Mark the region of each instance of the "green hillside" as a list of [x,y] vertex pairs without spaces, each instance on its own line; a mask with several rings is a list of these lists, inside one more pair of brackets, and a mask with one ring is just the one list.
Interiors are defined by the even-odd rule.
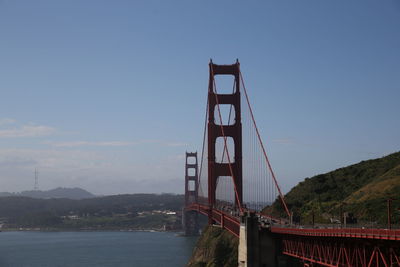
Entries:
[[[399,223],[400,213],[399,207],[400,207],[400,151],[384,157],[365,161],[324,174],[317,175],[311,178],[307,178],[292,189],[284,196],[289,208],[295,215],[300,216],[301,223],[311,223],[312,213],[314,214],[316,222],[329,222],[331,218],[339,218],[340,211],[353,213],[359,222],[368,223],[372,222],[384,224],[387,220],[387,198],[397,198],[398,200],[393,200],[393,218],[395,222]],[[281,203],[277,201],[272,207],[266,208],[276,214],[283,214]]]

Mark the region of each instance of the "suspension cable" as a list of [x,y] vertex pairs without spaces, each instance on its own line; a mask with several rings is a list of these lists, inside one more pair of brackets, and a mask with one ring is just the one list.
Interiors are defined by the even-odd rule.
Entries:
[[252,120],[256,131],[257,136],[261,146],[266,162],[270,171],[276,187],[279,193],[280,199],[288,216],[290,217],[290,213],[288,208],[284,199],[284,197],[278,184],[274,173],[269,160],[265,149],[258,129],[253,113],[250,103],[246,88],[245,86],[243,77],[241,72],[239,69],[239,73],[241,81],[244,91],[246,99],[246,101],[248,105],[251,117]]
[[207,96],[207,102],[205,116],[205,120],[203,134],[203,138],[202,151],[201,158],[200,169],[199,174],[198,187],[200,186],[200,180],[203,167],[203,162],[205,146],[206,133],[207,129],[208,110],[209,100],[208,93]]

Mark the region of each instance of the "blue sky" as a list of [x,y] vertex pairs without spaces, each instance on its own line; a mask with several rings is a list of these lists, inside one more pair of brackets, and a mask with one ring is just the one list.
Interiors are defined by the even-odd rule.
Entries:
[[39,168],[41,190],[59,186],[79,186],[98,194],[146,192],[183,192],[184,151],[201,150],[202,134],[208,77],[208,62],[211,57],[215,63],[230,64],[239,58],[256,117],[273,166],[285,192],[304,178],[363,160],[382,156],[400,150],[400,48],[400,1],[375,1],[214,1],[17,1],[1,0],[0,8],[0,191],[16,191],[32,189],[34,169]]

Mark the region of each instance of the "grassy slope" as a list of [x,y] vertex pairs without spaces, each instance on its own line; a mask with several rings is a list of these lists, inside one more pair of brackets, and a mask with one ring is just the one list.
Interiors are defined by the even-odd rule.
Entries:
[[[343,210],[354,213],[359,219],[367,221],[372,219],[382,223],[386,220],[386,198],[400,198],[400,151],[382,158],[365,161],[324,174],[317,175],[311,178],[307,178],[292,189],[285,197],[287,203],[290,209],[302,217],[303,222],[309,222],[311,217],[311,211],[314,210],[318,221],[325,221],[330,217],[334,217],[339,214],[340,206],[343,205]],[[283,212],[280,203],[275,202],[272,209],[275,214]]]

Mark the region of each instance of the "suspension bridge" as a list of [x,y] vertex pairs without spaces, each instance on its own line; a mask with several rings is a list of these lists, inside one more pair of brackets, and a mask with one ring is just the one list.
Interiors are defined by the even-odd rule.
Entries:
[[[292,217],[272,168],[255,119],[249,97],[238,61],[231,65],[219,65],[209,61],[209,75],[208,94],[205,115],[203,143],[200,158],[196,152],[186,154],[184,227],[187,235],[197,234],[199,230],[198,215],[202,214],[208,217],[208,224],[221,227],[239,238],[239,246],[238,265],[247,267],[266,266],[348,266],[400,266],[400,230],[385,229],[339,228],[325,227],[316,229],[292,225]],[[273,217],[262,209],[278,199],[285,215],[280,218]],[[219,80],[223,86],[219,86]]]

